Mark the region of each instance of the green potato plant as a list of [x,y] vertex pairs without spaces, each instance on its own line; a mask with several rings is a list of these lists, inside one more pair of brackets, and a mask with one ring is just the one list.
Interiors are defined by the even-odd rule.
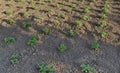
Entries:
[[66,50],[66,46],[64,44],[60,44],[58,47],[58,51],[62,53]]
[[5,39],[4,37],[4,42],[7,43],[11,43],[15,42],[15,38],[11,37],[6,37]]
[[53,70],[51,66],[50,65],[46,65],[42,63],[38,64],[37,63],[37,68],[40,73],[51,73]]
[[19,59],[19,55],[17,54],[13,54],[10,56],[10,60],[11,64],[13,64],[17,63],[18,59]]
[[92,42],[91,47],[92,49],[97,50],[98,50],[100,46],[98,42],[97,41],[93,41],[95,42]]
[[28,40],[27,45],[32,46],[36,44],[37,40],[38,39],[34,36],[32,37]]

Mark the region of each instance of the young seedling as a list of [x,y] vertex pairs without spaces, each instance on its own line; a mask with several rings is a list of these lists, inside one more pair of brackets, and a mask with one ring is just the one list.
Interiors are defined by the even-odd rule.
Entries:
[[55,3],[54,5],[53,3],[53,7],[59,7],[59,4]]
[[105,38],[106,34],[106,32],[102,31],[98,31],[98,34],[103,38]]
[[80,27],[84,24],[80,21],[75,21],[74,24],[76,27]]
[[72,30],[68,30],[66,33],[68,36],[73,37],[75,34],[76,33]]
[[37,69],[38,69],[40,73],[51,73],[53,70],[51,66],[50,65],[46,65],[42,63],[41,63],[37,65]]
[[10,15],[14,13],[12,12],[14,11],[8,10],[4,12],[6,15]]
[[100,15],[101,20],[102,19],[106,19],[107,18],[106,14],[102,13]]
[[12,54],[10,58],[11,65],[12,64],[18,63],[17,62],[19,58],[19,55],[17,54]]
[[81,71],[84,73],[96,73],[96,72],[90,65],[86,64],[83,64],[79,67],[81,67]]
[[16,2],[22,2],[24,0],[13,0]]
[[59,14],[58,17],[65,19],[65,14]]
[[92,49],[97,50],[98,50],[100,46],[98,42],[97,41],[93,41],[95,42],[92,42],[91,47]]
[[57,20],[53,20],[53,24],[55,25],[59,25],[61,23]]
[[30,15],[26,12],[24,12],[23,14],[22,12],[22,17],[28,17]]
[[31,9],[36,10],[38,9],[36,6],[32,6]]
[[66,47],[64,44],[60,44],[58,47],[58,51],[62,53],[65,51]]
[[37,19],[42,19],[42,15],[38,15],[34,17]]
[[30,22],[23,22],[21,26],[23,27],[21,28],[27,28],[31,26],[33,24]]
[[12,19],[9,19],[5,22],[8,22],[6,23],[11,25],[15,23],[16,22]]
[[86,13],[90,12],[90,8],[88,6],[84,8],[83,11],[85,13]]
[[42,32],[46,35],[50,34],[49,33],[49,29],[45,27],[46,28],[42,28]]
[[27,43],[29,46],[32,46],[36,44],[37,40],[37,38],[33,36],[33,37],[30,38]]
[[11,43],[15,42],[15,38],[11,37],[7,37],[5,38],[4,39],[5,43]]
[[101,21],[97,24],[101,27],[106,27],[107,26],[107,22],[105,21]]
[[90,18],[88,16],[84,15],[81,17],[83,20],[88,20]]

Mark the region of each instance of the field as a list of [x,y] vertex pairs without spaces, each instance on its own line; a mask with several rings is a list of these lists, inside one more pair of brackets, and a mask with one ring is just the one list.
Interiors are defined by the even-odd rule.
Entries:
[[120,0],[0,0],[0,73],[120,73]]

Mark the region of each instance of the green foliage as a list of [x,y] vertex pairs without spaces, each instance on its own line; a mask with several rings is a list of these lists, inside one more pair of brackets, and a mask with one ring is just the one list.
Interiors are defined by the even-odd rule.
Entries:
[[42,32],[46,35],[50,34],[49,33],[49,29],[46,27],[44,28],[42,28]]
[[61,23],[57,20],[53,20],[53,24],[55,25],[59,25]]
[[98,34],[103,38],[105,38],[106,34],[106,32],[102,31],[98,31]]
[[12,12],[14,11],[8,10],[4,12],[6,15],[10,15],[14,13]]
[[83,73],[96,73],[96,71],[92,68],[90,68],[92,67],[86,64],[83,64],[80,66]]
[[68,30],[66,33],[68,36],[73,37],[75,34],[76,33],[72,30]]
[[13,0],[16,2],[22,2],[24,0]]
[[30,22],[23,22],[21,26],[23,27],[21,28],[27,28],[31,26],[33,24]]
[[42,15],[38,15],[34,17],[37,19],[42,19]]
[[11,64],[15,64],[18,60],[19,59],[19,55],[17,54],[12,54],[10,58],[10,60]]
[[83,20],[88,20],[90,18],[88,16],[84,15],[81,17]]
[[4,39],[5,43],[10,43],[15,42],[15,38],[11,37],[7,37],[5,38]]
[[16,22],[12,19],[9,19],[5,22],[8,22],[6,23],[11,25],[15,23]]
[[85,13],[86,13],[90,12],[90,8],[88,6],[84,8],[83,11]]
[[22,17],[28,17],[30,15],[26,12],[23,12],[22,15]]
[[93,43],[92,41],[91,48],[95,50],[99,49],[100,46],[98,42],[96,41],[94,41]]
[[65,19],[65,14],[59,14],[58,17]]
[[58,48],[58,51],[62,53],[65,51],[66,47],[64,44],[60,44]]
[[106,14],[102,13],[100,15],[101,20],[102,19],[106,19],[107,18]]
[[101,21],[97,24],[102,27],[103,27],[107,26],[107,22],[105,21]]
[[33,37],[30,38],[27,43],[29,46],[32,46],[36,44],[37,40],[37,38],[33,36]]
[[42,63],[41,63],[37,65],[37,69],[41,72],[39,73],[51,73],[53,69],[52,68],[50,65],[46,65]]
[[74,24],[76,27],[80,27],[84,24],[80,21],[75,21]]
[[32,6],[31,9],[36,10],[38,9],[36,6]]

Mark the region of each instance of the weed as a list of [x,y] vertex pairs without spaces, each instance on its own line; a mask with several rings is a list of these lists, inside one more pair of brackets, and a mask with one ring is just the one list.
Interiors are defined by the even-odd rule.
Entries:
[[41,63],[37,65],[37,69],[42,73],[51,73],[53,69],[52,68],[50,65],[46,65],[42,63]]
[[10,58],[10,60],[11,64],[15,64],[18,60],[19,59],[19,55],[17,54],[12,54]]
[[58,51],[62,53],[65,51],[66,47],[64,44],[60,44],[58,48]]

